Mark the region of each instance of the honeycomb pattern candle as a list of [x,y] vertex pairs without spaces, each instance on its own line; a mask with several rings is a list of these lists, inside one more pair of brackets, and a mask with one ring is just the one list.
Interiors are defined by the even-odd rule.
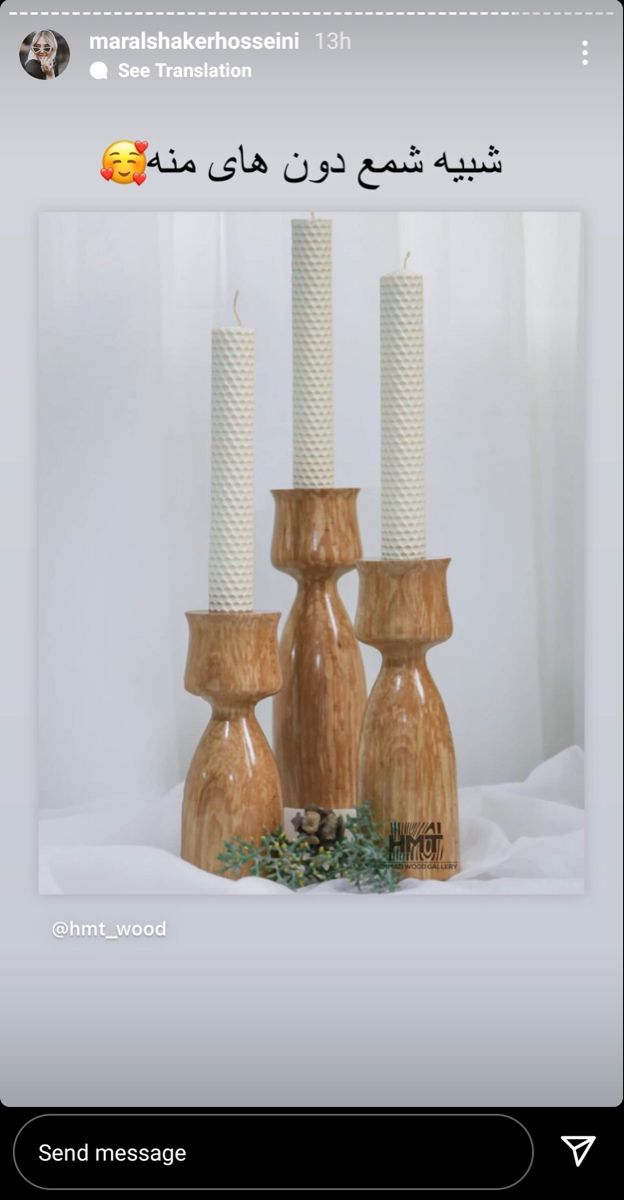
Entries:
[[212,329],[211,483],[211,514],[209,570],[209,610],[215,612],[251,611],[253,607],[253,503],[255,332],[241,326],[234,299],[234,310],[238,326]]
[[332,339],[332,221],[315,218],[314,213],[310,219],[296,219],[292,221],[292,323],[293,345],[293,486],[303,488],[331,488],[334,482]]
[[402,271],[382,276],[380,283],[381,366],[381,491],[382,559],[424,559],[426,552],[425,519],[425,439],[423,296],[423,278],[407,271],[408,254]]

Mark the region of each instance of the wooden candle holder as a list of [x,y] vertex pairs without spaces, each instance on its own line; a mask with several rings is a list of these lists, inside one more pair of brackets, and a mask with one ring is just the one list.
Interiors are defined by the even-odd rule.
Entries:
[[278,691],[282,683],[277,648],[277,626],[280,614],[253,612],[191,612],[186,614],[190,632],[184,687],[212,703],[212,717],[195,751],[185,782],[182,816],[182,858],[207,871],[218,872],[221,866],[218,859],[225,840],[238,836],[254,841],[266,830],[272,830],[283,823],[279,777],[274,756],[254,714],[256,702]]
[[450,559],[366,560],[358,564],[360,587],[355,629],[360,640],[381,650],[383,660],[380,673],[369,697],[364,720],[359,759],[359,803],[369,802],[388,840],[389,856],[405,877],[444,880],[459,871],[458,811],[455,754],[445,707],[426,663],[427,650],[452,636],[452,620],[447,597],[446,572]]
[[340,809],[357,805],[357,762],[360,731],[366,698],[366,684],[361,654],[350,619],[337,591],[337,579],[354,567],[362,552],[355,504],[359,489],[299,488],[273,491],[276,513],[272,549],[272,565],[296,578],[299,588],[281,639],[280,656],[284,685],[274,702],[274,747],[281,777],[285,806],[294,808],[315,805]]

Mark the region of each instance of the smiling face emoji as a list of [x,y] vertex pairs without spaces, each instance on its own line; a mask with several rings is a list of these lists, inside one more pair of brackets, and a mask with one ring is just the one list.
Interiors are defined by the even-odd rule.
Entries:
[[135,183],[139,184],[145,182],[146,157],[144,151],[147,147],[147,143],[122,140],[110,145],[103,154],[101,174],[106,179],[121,184]]

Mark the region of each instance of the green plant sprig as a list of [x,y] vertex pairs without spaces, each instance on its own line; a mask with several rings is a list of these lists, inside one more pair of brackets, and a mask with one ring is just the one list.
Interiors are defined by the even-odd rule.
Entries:
[[393,892],[397,890],[400,880],[399,874],[389,861],[387,847],[369,806],[365,804],[359,807],[355,815],[346,818],[344,837],[328,846],[313,846],[301,832],[291,841],[281,827],[262,835],[257,844],[238,837],[225,842],[219,861],[223,863],[221,873],[229,873],[238,878],[244,873],[269,879],[294,889],[331,879],[344,879],[361,892]]

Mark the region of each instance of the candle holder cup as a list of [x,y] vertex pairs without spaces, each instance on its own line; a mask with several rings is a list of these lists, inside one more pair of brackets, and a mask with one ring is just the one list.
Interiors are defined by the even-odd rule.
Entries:
[[212,716],[194,754],[185,782],[182,816],[182,858],[206,871],[219,872],[223,842],[238,836],[255,841],[265,832],[283,824],[280,784],[276,761],[254,713],[256,702],[277,692],[281,684],[277,645],[277,626],[280,614],[253,612],[188,612],[187,617],[190,633],[185,676],[186,690],[211,702]]
[[357,488],[298,488],[275,490],[276,514],[271,556],[273,565],[297,579],[298,591],[280,642],[280,660],[285,684],[274,700],[274,746],[282,783],[285,807],[299,808],[314,804],[337,809],[357,806],[357,762],[359,738],[366,697],[366,684],[361,654],[350,619],[338,593],[337,580],[355,566],[362,553],[356,510]]
[[455,757],[451,731],[442,698],[429,672],[425,654],[452,635],[452,620],[447,597],[446,574],[450,559],[413,559],[409,560],[365,560],[358,564],[360,586],[355,628],[358,639],[381,650],[382,666],[366,706],[359,756],[359,801],[369,803],[387,841],[389,858],[406,878],[445,880],[459,871],[458,807]]

